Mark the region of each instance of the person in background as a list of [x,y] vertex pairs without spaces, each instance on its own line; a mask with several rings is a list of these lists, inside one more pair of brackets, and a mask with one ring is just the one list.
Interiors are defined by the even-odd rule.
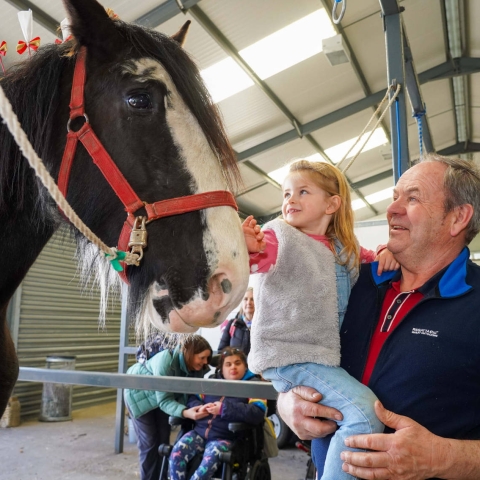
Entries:
[[254,301],[253,288],[249,287],[246,291],[238,313],[233,319],[227,320],[221,325],[222,335],[218,348],[219,353],[227,346],[235,347],[240,349],[248,356],[250,349],[250,330],[255,310],[255,305]]
[[[352,291],[341,333],[342,365],[351,375],[374,390],[379,399],[375,406],[377,416],[386,426],[385,434],[357,435],[346,438],[345,446],[367,450],[363,452],[342,451],[343,471],[357,478],[383,480],[414,480],[435,479],[480,480],[480,267],[469,260],[470,253],[467,246],[480,231],[480,170],[474,162],[431,154],[401,176],[393,192],[393,200],[387,211],[390,236],[388,247],[401,266],[400,271],[377,275],[375,264],[363,266],[357,283]],[[318,403],[324,390],[300,387],[279,396],[278,408],[285,421],[303,439],[316,439],[311,443],[328,443],[328,437],[337,429],[336,420],[343,418],[341,412]]]
[[[162,444],[169,444],[171,428],[168,421],[169,416],[181,417],[196,420],[207,416],[208,412],[204,411],[198,406],[186,407],[188,395],[148,390],[125,389],[125,401],[136,433],[139,452],[140,474],[141,480],[158,480],[161,468],[161,459],[158,454],[158,447]],[[212,350],[208,342],[202,337],[198,335],[188,335],[173,349],[165,348],[148,359],[136,363],[128,369],[127,374],[202,378],[210,371],[208,366],[212,355]]]
[[[383,433],[383,425],[376,416],[374,410],[375,394],[340,367],[340,340],[339,333],[351,288],[357,280],[360,262],[374,259],[375,254],[360,248],[354,234],[353,215],[348,183],[340,170],[328,163],[299,160],[290,165],[289,173],[282,185],[284,199],[282,207],[283,218],[266,223],[263,233],[251,216],[242,223],[250,257],[250,263],[255,292],[256,311],[252,329],[252,344],[248,360],[250,369],[271,381],[278,392],[287,392],[299,384],[323,389],[325,404],[342,411],[344,418],[332,440],[326,458],[323,480],[350,479],[350,475],[343,472],[340,456],[346,437],[356,433]],[[382,262],[379,272],[398,267],[390,252],[385,248],[380,254]]]
[[[183,436],[175,445],[170,456],[170,476],[171,480],[185,479],[187,464],[197,453],[204,453],[201,463],[190,480],[208,480],[212,478],[220,463],[219,454],[231,450],[233,443],[233,434],[228,428],[228,424],[232,422],[242,422],[257,425],[265,420],[266,400],[253,398],[240,398],[199,394],[190,396],[187,406],[191,408],[198,408],[198,412],[205,412],[207,416],[196,421],[194,429]],[[231,380],[239,380],[246,381],[258,378],[248,370],[246,355],[237,348],[226,347],[221,353],[220,362],[216,372],[216,378]]]

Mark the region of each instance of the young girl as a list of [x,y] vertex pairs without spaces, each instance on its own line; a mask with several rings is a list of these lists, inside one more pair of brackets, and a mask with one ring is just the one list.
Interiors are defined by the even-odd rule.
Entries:
[[[358,246],[353,229],[353,215],[348,185],[344,176],[337,168],[326,163],[301,160],[292,164],[288,175],[283,184],[283,220],[277,219],[267,223],[262,232],[253,217],[248,217],[242,225],[250,254],[251,273],[258,273],[254,277],[254,286],[256,310],[252,324],[251,347],[248,359],[251,370],[271,381],[278,392],[285,392],[298,385],[311,386],[323,394],[322,403],[341,410],[344,420],[338,422],[339,428],[332,439],[324,465],[317,465],[317,469],[324,470],[323,480],[352,479],[350,475],[342,471],[341,452],[347,449],[344,443],[345,438],[353,434],[382,432],[384,427],[375,415],[373,407],[376,397],[371,391],[340,368],[340,346],[339,331],[346,309],[350,292],[358,276],[359,262],[374,261],[375,254]],[[379,270],[399,268],[390,252],[384,250],[380,255]]]
[[[244,422],[256,425],[264,421],[266,409],[266,400],[244,398],[222,397],[201,394],[191,396],[187,404],[189,408],[200,407],[200,411],[208,412],[208,416],[196,422],[194,429],[183,436],[174,446],[170,458],[170,476],[171,480],[185,479],[188,462],[198,453],[204,452],[202,462],[191,478],[193,480],[207,480],[211,478],[219,465],[219,454],[230,450],[232,446],[233,433],[227,429],[230,422]],[[217,377],[229,380],[249,380],[255,378],[254,374],[248,370],[246,356],[242,351],[236,348],[227,347],[222,351],[219,366],[217,370]]]

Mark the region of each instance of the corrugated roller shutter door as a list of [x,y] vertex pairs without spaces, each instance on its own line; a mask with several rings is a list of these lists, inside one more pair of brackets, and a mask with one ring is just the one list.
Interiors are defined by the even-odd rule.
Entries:
[[[110,297],[105,328],[100,327],[98,321],[100,300],[98,291],[91,289],[83,292],[74,257],[75,246],[71,237],[63,230],[54,236],[44,249],[22,283],[21,306],[17,350],[21,366],[38,367],[45,368],[47,355],[76,355],[76,369],[103,372],[116,372],[118,368],[121,305],[119,299]],[[116,390],[95,387],[73,386],[73,409],[116,400]],[[40,413],[42,384],[26,382],[18,382],[15,388],[15,393],[20,399],[22,416]]]

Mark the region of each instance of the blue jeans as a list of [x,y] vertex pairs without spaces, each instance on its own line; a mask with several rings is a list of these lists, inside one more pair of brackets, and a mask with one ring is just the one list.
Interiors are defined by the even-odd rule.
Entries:
[[[352,476],[342,471],[343,462],[340,457],[340,453],[345,450],[360,451],[345,446],[344,440],[351,435],[377,433],[383,432],[384,426],[377,418],[374,411],[374,403],[377,398],[370,389],[356,380],[340,367],[332,367],[311,363],[305,363],[268,369],[262,374],[265,379],[272,381],[274,388],[279,392],[286,392],[298,385],[311,387],[320,392],[323,396],[320,403],[337,409],[343,414],[343,421],[337,421],[339,428],[333,436],[325,459],[320,455],[315,455],[314,460],[317,470],[323,473],[322,480],[352,480]],[[325,464],[317,465],[318,459],[325,460]]]

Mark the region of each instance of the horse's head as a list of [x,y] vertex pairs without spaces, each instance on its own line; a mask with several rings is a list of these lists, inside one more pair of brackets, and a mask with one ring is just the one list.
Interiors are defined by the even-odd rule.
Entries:
[[[235,188],[238,174],[234,153],[227,139],[217,111],[200,78],[198,70],[181,46],[185,31],[171,38],[150,30],[111,19],[100,4],[93,0],[64,0],[70,19],[72,32],[78,45],[87,47],[87,79],[85,89],[85,109],[93,129],[120,170],[140,199],[147,203],[204,192]],[[217,326],[239,302],[246,288],[248,277],[247,253],[237,213],[231,207],[221,206],[160,219],[147,225],[148,241],[140,266],[128,266],[129,302],[140,319],[160,329],[181,332],[192,332],[201,327]],[[84,149],[78,148],[72,169],[67,198],[82,219],[108,246],[116,246],[126,215],[125,208]],[[70,67],[62,77],[66,87],[62,91],[63,109],[69,98],[72,72]],[[67,110],[62,110],[58,126],[66,120]],[[65,44],[58,47],[65,54],[69,47]],[[64,140],[59,140],[58,155],[63,148]]]

